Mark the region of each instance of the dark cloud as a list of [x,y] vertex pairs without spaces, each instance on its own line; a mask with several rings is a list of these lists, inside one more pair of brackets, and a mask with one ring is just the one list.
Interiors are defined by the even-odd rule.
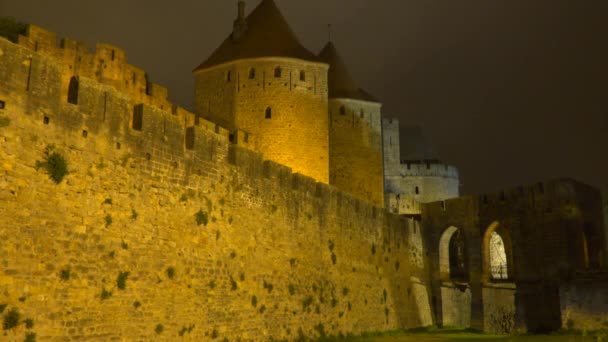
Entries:
[[[608,98],[606,94],[608,76],[608,1],[539,0],[535,1],[439,0],[410,1],[396,0],[276,0],[305,46],[317,53],[327,40],[327,24],[332,23],[334,41],[359,84],[384,102],[384,115],[400,118],[405,125],[421,125],[440,157],[460,168],[465,192],[482,192],[555,177],[569,176],[600,187],[606,187],[608,174]],[[71,0],[0,0],[0,13],[56,31],[60,35],[87,42],[92,48],[97,41],[110,43],[125,49],[130,63],[146,70],[153,81],[168,87],[173,101],[191,109],[193,100],[193,81],[191,70],[206,58],[230,32],[236,11],[236,1],[216,0],[193,1],[127,0],[83,1]],[[247,2],[249,11],[260,0]]]

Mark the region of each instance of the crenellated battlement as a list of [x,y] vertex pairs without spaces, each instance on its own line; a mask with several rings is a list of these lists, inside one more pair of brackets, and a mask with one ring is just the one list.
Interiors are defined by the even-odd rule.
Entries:
[[422,212],[422,208],[420,203],[414,198],[405,194],[400,194],[388,193],[385,199],[385,203],[389,211],[394,214],[405,215],[420,215]]
[[69,81],[74,76],[84,76],[95,80],[103,84],[111,85],[119,91],[127,94],[137,102],[145,103],[165,110],[169,110],[176,106],[168,100],[168,92],[166,88],[157,84],[150,82],[147,73],[141,69],[127,63],[127,59],[123,50],[118,47],[109,44],[97,43],[94,51],[90,52],[86,44],[64,37],[58,45],[57,40],[57,34],[31,24],[27,28],[25,35],[20,35],[18,41],[19,45],[38,54],[52,58],[59,62],[62,70],[61,74],[62,82],[61,90],[63,95],[67,95]]
[[[49,44],[55,39],[52,33],[30,25],[27,36],[21,36],[19,46],[0,38],[0,48],[5,51],[10,50],[11,59],[0,57],[0,78],[5,81],[0,89],[0,100],[5,101],[8,110],[16,107],[26,107],[33,90],[44,89],[53,96],[45,96],[39,100],[41,107],[54,110],[38,111],[34,119],[46,125],[58,125],[76,135],[86,135],[86,139],[107,139],[114,148],[115,158],[119,158],[126,151],[133,152],[145,160],[171,167],[183,168],[197,160],[220,162],[225,160],[253,179],[278,182],[281,189],[298,192],[298,200],[307,199],[314,212],[321,213],[328,200],[339,203],[339,207],[354,208],[356,212],[378,219],[384,214],[384,210],[357,199],[348,194],[339,192],[333,187],[297,173],[292,173],[290,168],[264,159],[262,154],[251,151],[250,147],[256,138],[243,130],[232,132],[208,120],[203,119],[180,107],[172,105],[158,106],[151,102],[140,102],[141,98],[126,88],[117,87],[111,82],[105,82],[104,77],[90,78],[83,74],[69,74],[65,95],[61,92],[65,69],[75,57],[83,54],[83,45],[69,43],[74,49],[58,49]],[[117,69],[126,68],[124,53],[109,45],[100,44],[95,54],[81,56],[91,59],[105,60],[109,57]],[[149,92],[164,97],[166,89],[160,86],[148,85]],[[23,61],[30,61],[28,68],[23,68]],[[193,170],[180,170],[179,174],[187,174]],[[70,55],[69,61],[60,57]],[[114,50],[114,60],[111,59]]]
[[401,160],[400,167],[400,175],[403,177],[440,177],[458,179],[459,177],[458,169],[456,167],[445,164],[435,160]]

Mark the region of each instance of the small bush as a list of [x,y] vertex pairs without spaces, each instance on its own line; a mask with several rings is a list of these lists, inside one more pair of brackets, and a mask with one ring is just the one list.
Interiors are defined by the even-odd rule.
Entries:
[[334,250],[335,246],[334,242],[331,240],[329,240],[328,243],[328,245],[330,252]]
[[15,328],[19,323],[21,316],[17,309],[12,307],[4,317],[3,322],[3,329],[5,330],[9,330]]
[[105,218],[105,222],[106,226],[110,226],[113,222],[113,220],[111,216],[112,215],[107,215]]
[[26,301],[26,297],[24,296],[20,297],[17,299],[21,302],[25,302]]
[[110,198],[106,198],[103,203],[106,204],[112,205],[113,203],[112,199]]
[[0,128],[6,127],[10,125],[10,118],[6,117],[0,117]]
[[101,300],[105,300],[110,298],[112,296],[112,292],[110,291],[108,291],[104,288],[103,288],[100,296]]
[[263,287],[267,290],[269,294],[273,291],[274,286],[272,284],[268,283],[264,280]]
[[265,312],[266,308],[266,306],[264,305],[262,305],[259,310],[260,314],[263,314]]
[[296,261],[296,259],[295,258],[291,258],[290,261],[290,265],[293,266],[295,265]]
[[168,267],[166,271],[167,276],[169,279],[173,279],[175,275],[175,268],[171,266],[172,267]]
[[123,290],[127,289],[126,288],[126,282],[129,275],[129,272],[120,272],[117,278],[117,285],[118,289]]
[[161,334],[164,330],[164,326],[161,324],[157,324],[157,326],[155,328],[155,333],[157,334]]
[[209,283],[209,285],[210,289],[214,289],[216,287],[216,283],[215,280],[211,280]]
[[69,280],[71,276],[71,272],[70,268],[66,268],[60,271],[60,278],[65,281]]
[[293,296],[295,293],[295,286],[293,284],[289,284],[288,288],[289,294]]
[[141,307],[141,303],[139,301],[135,301],[133,304],[134,308],[136,309],[140,307]]
[[375,244],[372,244],[371,252],[373,256],[374,254],[375,256],[376,251],[376,247]]
[[348,289],[350,288],[344,287],[342,292],[344,296],[347,296],[348,295],[350,290]]
[[24,322],[27,329],[32,329],[34,326],[34,322],[33,320],[28,318]]
[[271,207],[271,212],[274,214],[278,209],[278,207],[277,206],[273,204]]
[[252,296],[251,303],[253,307],[257,307],[258,300],[256,296],[254,296],[256,295]]
[[236,281],[231,277],[230,280],[231,285],[231,289],[232,291],[236,291],[238,289],[238,285]]
[[138,212],[134,209],[132,209],[132,213],[131,217],[134,221],[135,220],[138,218]]
[[188,198],[187,194],[183,193],[185,194],[182,194],[180,198],[180,202],[185,202],[189,199]]
[[332,252],[331,257],[332,263],[335,265],[337,262],[337,258],[336,254]]
[[219,336],[219,331],[218,333],[217,329],[213,329],[212,333],[211,334],[211,338],[214,339],[218,338]]
[[236,258],[237,254],[235,251],[232,251],[230,255],[230,256],[232,259]]
[[303,298],[302,305],[303,311],[305,311],[311,306],[313,302],[313,298],[309,296],[304,299]]
[[68,166],[67,162],[64,157],[60,154],[53,151],[53,146],[48,146],[45,155],[45,160],[41,162],[42,161],[37,161],[35,165],[36,169],[44,169],[52,180],[57,184],[61,183],[61,182],[68,173]]
[[126,250],[130,247],[129,246],[127,243],[123,241],[122,243],[121,241],[121,248],[122,248]]
[[24,24],[15,20],[14,18],[8,17],[0,18],[0,36],[4,37],[14,43],[17,43],[19,35],[25,35],[27,26]]
[[195,215],[194,214],[197,225],[202,225],[207,226],[208,222],[208,215],[201,209]]
[[36,333],[28,333],[25,338],[24,341],[25,342],[36,342]]

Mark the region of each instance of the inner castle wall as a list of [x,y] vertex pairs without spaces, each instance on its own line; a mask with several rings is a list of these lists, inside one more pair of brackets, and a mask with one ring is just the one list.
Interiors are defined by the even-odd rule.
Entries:
[[[125,77],[106,77],[104,64],[96,64],[101,74],[67,72],[73,65],[57,55],[59,50],[34,34],[30,26],[30,36],[20,38],[21,46],[0,38],[0,93],[2,125],[0,132],[0,301],[36,323],[30,330],[23,324],[7,332],[6,339],[20,341],[31,331],[42,340],[86,339],[91,340],[173,340],[179,337],[194,341],[217,339],[256,341],[411,327],[432,324],[427,287],[428,281],[419,221],[387,213],[274,162],[264,161],[261,155],[231,143],[229,131],[164,102],[166,97],[134,85],[126,87]],[[67,159],[69,175],[57,185],[37,165],[51,149]],[[64,56],[81,53],[64,43]],[[109,52],[109,61],[122,61],[122,54]],[[123,65],[115,75],[136,70]],[[244,141],[242,131],[235,142]]]

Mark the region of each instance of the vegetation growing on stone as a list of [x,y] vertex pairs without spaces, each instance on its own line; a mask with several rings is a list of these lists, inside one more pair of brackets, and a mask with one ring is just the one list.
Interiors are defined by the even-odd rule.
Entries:
[[266,289],[267,290],[269,294],[273,291],[274,286],[272,284],[268,283],[264,280],[263,285],[264,289]]
[[337,262],[337,258],[336,254],[332,252],[331,257],[332,263],[335,265]]
[[201,209],[194,215],[195,217],[195,219],[198,226],[202,225],[207,226],[208,222],[208,214]]
[[17,44],[19,35],[25,35],[27,27],[26,24],[17,21],[13,18],[9,17],[0,18],[0,36],[6,38],[12,42]]
[[230,280],[231,285],[231,289],[232,291],[236,291],[238,288],[237,282],[231,277]]
[[36,333],[27,333],[25,337],[24,342],[36,342]]
[[68,166],[67,162],[63,156],[54,150],[54,146],[51,145],[47,147],[45,153],[45,157],[44,161],[36,161],[35,167],[37,171],[39,169],[44,169],[52,180],[57,184],[61,183],[61,182],[68,173]]
[[305,310],[309,309],[310,305],[312,305],[313,301],[313,298],[310,296],[308,296],[303,299],[302,304],[303,311],[307,311]]
[[335,247],[335,245],[333,241],[331,240],[329,240],[328,243],[328,245],[330,252],[334,252],[333,251]]
[[112,292],[110,291],[108,291],[104,288],[102,288],[102,291],[100,296],[101,300],[105,300],[110,298],[112,296]]
[[106,198],[103,203],[106,204],[112,205],[113,203],[112,198]]
[[34,326],[34,322],[33,320],[28,318],[29,319],[24,320],[25,325],[27,329],[32,329]]
[[372,255],[375,255],[376,251],[376,247],[375,244],[372,244],[372,248],[371,249]]
[[113,222],[112,216],[108,214],[108,216],[107,214],[104,220],[105,220],[105,222],[106,226],[110,226]]
[[6,117],[0,117],[0,128],[6,127],[10,125],[10,118]]
[[288,290],[290,295],[294,295],[295,293],[295,286],[293,284],[289,284],[288,286]]
[[161,324],[157,324],[155,328],[156,335],[157,334],[161,334],[164,330],[164,326]]
[[342,292],[344,296],[347,296],[348,295],[350,290],[348,289],[350,288],[344,287]]
[[122,290],[126,289],[126,284],[129,274],[129,272],[120,272],[117,278],[117,285],[118,289]]
[[138,213],[135,209],[132,209],[131,213],[131,217],[134,221],[135,220],[137,219],[139,214]]
[[169,279],[173,279],[175,276],[175,272],[176,274],[175,268],[172,266],[171,266],[167,268],[166,272],[167,276]]
[[217,329],[213,329],[212,333],[211,334],[211,338],[214,339],[218,338],[219,336],[219,331],[218,333]]
[[5,315],[3,319],[3,330],[9,330],[15,328],[19,323],[21,316],[19,312],[16,308],[11,308]]
[[253,307],[257,307],[258,300],[256,295],[252,296],[251,303]]
[[135,301],[133,304],[134,308],[136,309],[140,307],[141,305],[141,304],[139,301]]
[[7,304],[0,304],[0,314],[2,314],[6,308],[7,306]]
[[130,247],[129,246],[126,242],[122,241],[121,244],[121,248],[126,250]]

